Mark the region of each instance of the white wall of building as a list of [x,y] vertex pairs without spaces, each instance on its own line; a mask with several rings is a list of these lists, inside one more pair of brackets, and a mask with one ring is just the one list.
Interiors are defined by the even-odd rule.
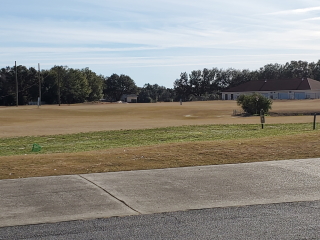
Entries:
[[[256,92],[266,97],[269,98],[276,100],[279,99],[319,99],[320,97],[320,91],[306,91],[301,90],[299,91],[266,91]],[[222,92],[222,100],[237,100],[237,99],[240,95],[245,94],[247,95],[255,93],[255,92],[226,92]]]

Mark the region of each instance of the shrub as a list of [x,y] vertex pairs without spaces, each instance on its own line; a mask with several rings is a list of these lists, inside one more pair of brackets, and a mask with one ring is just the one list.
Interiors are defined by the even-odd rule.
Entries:
[[259,114],[261,109],[263,109],[266,114],[271,108],[272,102],[272,100],[260,94],[254,93],[255,94],[247,95],[240,95],[237,99],[237,104],[242,107],[242,108],[246,113],[251,114]]

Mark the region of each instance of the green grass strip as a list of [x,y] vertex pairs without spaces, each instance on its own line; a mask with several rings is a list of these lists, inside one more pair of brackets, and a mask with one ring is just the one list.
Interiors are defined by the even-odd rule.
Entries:
[[[135,130],[128,130],[106,131],[60,135],[27,137],[3,138],[0,139],[0,156],[32,154],[40,154],[78,152],[123,147],[129,147],[181,142],[205,141],[257,138],[306,133],[313,131],[311,124],[271,124],[265,125],[264,129],[261,129],[261,125],[244,124],[242,125],[201,125],[173,127],[149,129]],[[42,148],[40,152],[36,153],[32,152],[32,147],[34,143],[39,144]]]

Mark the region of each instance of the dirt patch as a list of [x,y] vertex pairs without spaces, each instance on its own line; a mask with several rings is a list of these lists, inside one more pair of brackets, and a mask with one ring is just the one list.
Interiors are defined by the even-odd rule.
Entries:
[[[255,124],[260,122],[259,116],[245,117],[233,116],[234,110],[241,111],[240,107],[233,101],[207,101],[205,102],[186,102],[181,105],[177,103],[120,104],[116,103],[99,104],[85,104],[63,105],[59,106],[55,105],[44,105],[39,108],[34,106],[4,107],[0,108],[0,138],[7,137],[63,134],[83,132],[113,130],[128,129],[138,129],[188,125],[215,124]],[[270,123],[298,123],[313,122],[312,116],[302,114],[302,111],[312,113],[318,111],[320,100],[302,100],[274,101],[270,116],[266,116],[266,124]],[[297,113],[298,115],[291,116],[290,113]]]
[[310,112],[306,111],[302,111],[300,112],[271,112],[270,111],[269,116],[275,117],[284,116],[312,116],[310,115],[314,116],[314,114],[319,115],[320,115],[320,112],[314,112],[316,111]]

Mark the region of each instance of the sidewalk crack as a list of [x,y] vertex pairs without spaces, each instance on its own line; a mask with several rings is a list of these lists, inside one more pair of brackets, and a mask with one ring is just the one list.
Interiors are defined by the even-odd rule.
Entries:
[[114,195],[109,192],[105,189],[101,187],[92,181],[88,179],[81,175],[77,175],[80,177],[94,185],[102,190],[109,195],[123,204],[127,207],[139,214],[143,214],[141,213],[137,210],[128,205],[126,202],[118,198]]

